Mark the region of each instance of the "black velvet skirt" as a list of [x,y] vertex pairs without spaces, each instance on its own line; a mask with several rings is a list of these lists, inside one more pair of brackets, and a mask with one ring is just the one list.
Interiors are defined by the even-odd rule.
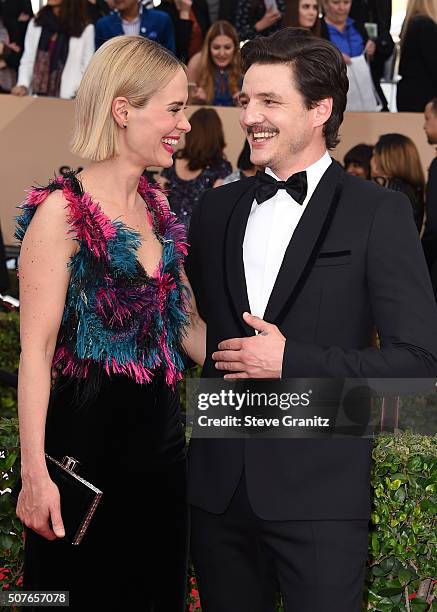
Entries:
[[49,541],[27,528],[25,537],[24,590],[69,591],[70,610],[128,609],[161,612],[180,612],[184,610],[188,552],[188,510],[185,497],[186,481],[185,440],[177,392],[168,388],[160,375],[150,385],[139,385],[123,376],[104,377],[96,397],[85,406],[79,407],[73,385],[66,384],[66,379],[58,378],[51,395],[46,424],[46,452],[60,460],[65,455],[73,456],[81,462],[77,472],[103,491],[102,500],[80,545],[74,546],[62,540]]

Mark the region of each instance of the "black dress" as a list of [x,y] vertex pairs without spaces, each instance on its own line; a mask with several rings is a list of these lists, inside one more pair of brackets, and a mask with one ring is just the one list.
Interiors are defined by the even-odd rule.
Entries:
[[398,111],[423,113],[426,105],[430,100],[437,96],[437,24],[430,18],[423,16],[416,16],[411,19],[402,45],[399,72],[402,78],[397,87],[397,105]]
[[71,610],[126,609],[159,612],[184,612],[187,572],[188,516],[185,495],[185,440],[177,389],[183,363],[180,353],[181,330],[186,322],[186,305],[180,273],[185,250],[184,231],[156,188],[141,178],[139,189],[155,234],[163,245],[161,261],[154,275],[149,276],[135,256],[140,245],[139,235],[119,221],[110,221],[73,174],[65,178],[57,178],[46,188],[37,188],[30,192],[18,219],[17,238],[21,241],[36,209],[52,190],[62,189],[66,200],[71,228],[81,248],[70,261],[71,275],[53,362],[56,374],[51,392],[46,421],[45,451],[60,461],[66,454],[80,461],[78,473],[103,491],[102,500],[81,543],[76,547],[60,539],[50,541],[26,528],[23,587],[27,590],[68,590]]

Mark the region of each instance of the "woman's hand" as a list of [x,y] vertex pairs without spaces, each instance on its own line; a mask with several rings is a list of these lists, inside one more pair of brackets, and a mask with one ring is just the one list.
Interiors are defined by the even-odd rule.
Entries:
[[369,39],[366,44],[364,51],[364,52],[369,59],[371,59],[374,57],[376,50],[376,44],[373,40]]
[[347,65],[351,65],[352,63],[351,57],[348,54],[342,53],[343,58],[346,64]]
[[23,479],[23,484],[19,495],[16,509],[16,513],[19,519],[29,528],[48,540],[53,540],[65,537],[65,531],[61,515],[60,504],[60,497],[58,488],[48,475],[45,475]]
[[258,32],[264,31],[274,25],[277,21],[281,19],[282,15],[276,8],[270,7],[265,13],[263,17],[259,21],[255,23],[255,30]]
[[192,5],[192,0],[175,0],[175,4],[177,9],[179,13],[179,18],[182,19],[189,19],[190,17],[190,12]]
[[12,88],[11,93],[13,95],[21,97],[27,96],[29,92],[27,88],[28,87],[22,86],[17,85]]
[[205,90],[201,87],[199,86],[194,89],[193,94],[192,102],[195,104],[202,104],[206,103],[207,99],[207,96]]

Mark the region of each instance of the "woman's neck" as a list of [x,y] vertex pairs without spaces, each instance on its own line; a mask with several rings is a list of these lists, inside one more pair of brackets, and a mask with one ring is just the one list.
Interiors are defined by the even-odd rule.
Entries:
[[335,27],[340,31],[343,32],[346,27],[347,20],[344,21],[340,23],[341,22],[336,22],[332,20],[325,16],[325,21],[329,24]]

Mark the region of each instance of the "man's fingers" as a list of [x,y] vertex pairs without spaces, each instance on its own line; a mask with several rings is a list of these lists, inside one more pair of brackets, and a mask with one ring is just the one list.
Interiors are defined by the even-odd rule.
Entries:
[[249,376],[247,373],[243,372],[239,372],[239,373],[228,374],[223,377],[226,379],[238,379],[249,378]]
[[222,361],[218,361],[215,365],[216,369],[222,370],[226,370],[232,372],[240,372],[245,370],[245,366],[244,364],[240,362],[236,362],[228,361],[226,362]]
[[243,318],[247,324],[254,328],[257,332],[267,332],[271,324],[258,317],[251,314],[247,312],[243,313]]
[[242,347],[242,338],[235,338],[231,339],[225,340],[218,344],[218,347],[220,351],[230,350],[235,351],[240,350]]
[[217,351],[212,354],[212,356],[213,360],[218,361],[236,361],[238,357],[239,358],[241,359],[241,351],[231,350],[220,350],[222,351]]

